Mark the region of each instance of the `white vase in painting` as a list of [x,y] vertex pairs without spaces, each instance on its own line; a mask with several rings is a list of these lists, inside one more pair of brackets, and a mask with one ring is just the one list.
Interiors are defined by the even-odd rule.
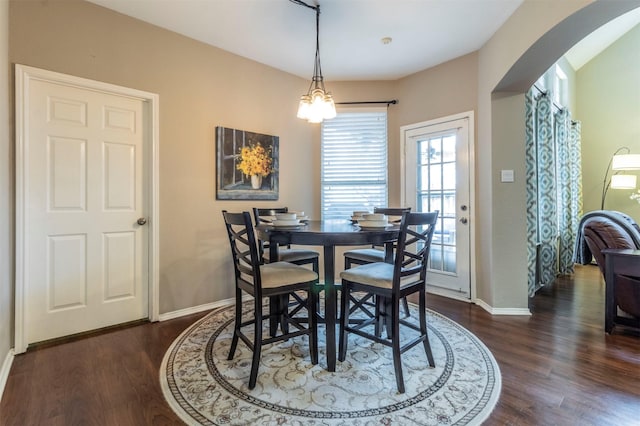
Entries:
[[251,187],[254,189],[260,189],[262,185],[262,176],[260,175],[251,175]]

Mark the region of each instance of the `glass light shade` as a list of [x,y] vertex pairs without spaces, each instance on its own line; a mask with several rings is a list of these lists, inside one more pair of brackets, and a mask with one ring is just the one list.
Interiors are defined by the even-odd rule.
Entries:
[[612,170],[640,170],[640,154],[622,154],[620,155],[614,155],[612,161]]
[[335,104],[331,94],[327,93],[324,98],[324,118],[326,119],[330,119],[335,118],[337,114],[336,111]]
[[326,93],[320,88],[316,88],[311,93],[311,95],[303,95],[300,100],[297,117],[304,119],[311,123],[320,123],[325,119],[330,119],[336,116],[335,104],[330,94]]
[[634,175],[618,174],[611,177],[611,188],[618,189],[636,189],[637,177]]
[[298,118],[303,119],[308,119],[309,117],[310,110],[311,106],[311,100],[310,96],[306,95],[303,95],[300,100],[297,115]]

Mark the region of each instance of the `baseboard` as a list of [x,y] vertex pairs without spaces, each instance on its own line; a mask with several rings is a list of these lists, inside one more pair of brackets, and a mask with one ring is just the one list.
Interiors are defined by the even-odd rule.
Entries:
[[525,316],[531,316],[531,311],[527,308],[495,308],[491,306],[482,300],[477,298],[474,303],[481,307],[488,312],[493,315],[502,315]]
[[224,306],[234,303],[234,298],[226,299],[210,303],[196,306],[175,311],[164,313],[159,315],[159,321],[164,321],[181,317],[205,311],[210,310]]
[[439,288],[434,286],[427,286],[427,293],[436,295],[468,303],[471,303],[471,301],[465,294],[446,289]]
[[0,401],[2,398],[3,392],[5,388],[14,357],[14,350],[10,349],[6,356],[4,361],[0,370]]

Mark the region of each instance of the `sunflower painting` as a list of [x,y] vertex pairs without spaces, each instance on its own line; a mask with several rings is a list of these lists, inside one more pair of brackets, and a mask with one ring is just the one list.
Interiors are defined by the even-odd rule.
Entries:
[[278,200],[278,147],[279,137],[222,127],[216,127],[217,161],[217,199],[236,199],[240,200],[251,199]]

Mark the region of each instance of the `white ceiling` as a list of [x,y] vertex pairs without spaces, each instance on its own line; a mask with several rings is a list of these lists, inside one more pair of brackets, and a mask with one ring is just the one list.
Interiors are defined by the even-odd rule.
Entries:
[[640,23],[640,7],[627,13],[611,21],[599,28],[579,42],[564,55],[575,70],[579,69],[623,35],[634,27]]
[[[321,7],[320,26],[320,49],[323,75],[327,81],[368,80],[385,80],[396,79],[439,64],[479,49],[521,4],[524,0],[318,0]],[[94,3],[287,72],[308,79],[312,76],[315,51],[315,11],[286,0],[88,0]],[[612,26],[618,33],[612,41],[610,35],[603,41],[591,41],[567,56],[574,68],[578,68],[621,34],[619,29],[629,25],[630,20],[623,25]],[[390,44],[382,44],[383,37],[393,38]],[[314,0],[307,0],[307,4],[315,4]]]

